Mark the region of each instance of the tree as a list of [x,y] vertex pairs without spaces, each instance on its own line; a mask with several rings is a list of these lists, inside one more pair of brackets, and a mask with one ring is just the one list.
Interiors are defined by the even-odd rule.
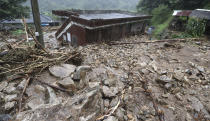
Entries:
[[1,20],[10,19],[19,18],[23,16],[27,16],[29,11],[29,8],[25,6],[22,5],[23,3],[27,1],[28,0],[0,0],[0,22]]
[[200,8],[204,8],[207,4],[210,4],[210,1],[208,0],[140,0],[137,6],[138,11],[142,11],[147,13],[151,13],[153,9],[159,7],[159,5],[164,5],[168,6],[169,9],[174,10],[192,10]]

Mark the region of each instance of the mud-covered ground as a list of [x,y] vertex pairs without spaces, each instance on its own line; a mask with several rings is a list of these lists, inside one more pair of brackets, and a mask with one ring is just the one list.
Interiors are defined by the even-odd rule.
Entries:
[[[25,121],[93,121],[97,120],[112,121],[203,121],[210,121],[210,43],[206,41],[169,42],[151,43],[147,43],[124,45],[117,45],[95,44],[88,45],[76,48],[68,47],[60,47],[53,36],[54,32],[45,34],[46,47],[52,51],[64,49],[71,51],[76,50],[83,55],[83,61],[81,65],[64,64],[51,67],[42,73],[37,75],[37,79],[64,89],[72,90],[70,94],[36,81],[32,81],[27,88],[25,94],[23,102],[23,108],[21,112],[17,113],[18,105],[18,98],[24,87],[26,79],[19,80],[9,83],[5,80],[0,83],[0,103],[1,109],[0,114],[0,121],[4,118],[11,118],[12,120]],[[131,42],[148,41],[147,36],[137,36],[128,38],[118,42]]]

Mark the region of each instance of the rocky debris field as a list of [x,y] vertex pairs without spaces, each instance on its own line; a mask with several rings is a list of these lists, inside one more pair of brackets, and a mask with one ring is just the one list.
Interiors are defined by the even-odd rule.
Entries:
[[[95,44],[87,45],[83,47],[74,48],[70,47],[52,47],[57,43],[54,43],[55,40],[49,32],[46,39],[47,46],[52,51],[61,50],[76,51],[81,53],[83,60],[81,64],[63,63],[51,66],[40,73],[36,73],[34,78],[22,78],[11,81],[9,81],[4,77],[0,83],[0,121],[16,120],[17,121],[108,121],[210,121],[210,46],[209,42],[205,41],[166,42],[119,45]],[[118,42],[136,42],[148,40],[146,36],[134,36]],[[19,111],[21,93],[25,90],[22,101],[22,107]]]

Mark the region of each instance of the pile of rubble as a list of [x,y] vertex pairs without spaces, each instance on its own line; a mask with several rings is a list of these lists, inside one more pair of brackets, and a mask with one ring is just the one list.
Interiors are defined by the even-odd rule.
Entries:
[[[174,42],[148,43],[125,45],[116,45],[112,46],[104,44],[94,44],[76,48],[77,52],[81,53],[83,60],[82,64],[62,63],[53,65],[32,77],[23,78],[8,82],[6,79],[0,82],[0,114],[0,119],[5,121],[8,119],[30,121],[35,121],[39,120],[44,121],[50,120],[51,121],[63,120],[72,121],[156,121],[173,121],[177,120],[184,121],[206,121],[210,120],[210,65],[209,61],[210,57],[209,42],[202,41],[200,42],[189,41],[185,42]],[[127,38],[121,42],[136,42],[148,40],[146,36]],[[19,99],[25,87],[25,93],[21,103]],[[19,102],[22,106],[20,111]],[[75,51],[72,47],[70,51]]]

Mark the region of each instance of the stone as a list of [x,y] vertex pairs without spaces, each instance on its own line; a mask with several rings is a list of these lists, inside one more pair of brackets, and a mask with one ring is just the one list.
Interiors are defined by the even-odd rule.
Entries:
[[170,87],[174,86],[170,83],[167,83],[163,86],[168,90],[172,88]]
[[118,80],[116,80],[112,78],[110,79],[105,79],[103,82],[104,85],[109,86],[115,86],[115,85],[117,81]]
[[106,86],[103,86],[102,89],[104,96],[107,97],[112,98],[110,97],[115,97],[118,92],[118,88],[114,87],[110,87],[110,88]]
[[76,89],[74,82],[71,78],[72,77],[67,77],[62,80],[58,82],[57,81],[58,85],[61,85],[59,86],[63,87],[67,89],[74,90]]
[[174,73],[173,78],[179,81],[182,81],[184,78],[184,73],[179,72],[175,72],[175,75]]
[[173,79],[165,75],[160,76],[157,80],[156,78],[156,81],[164,84],[169,83],[175,80],[173,80]]
[[7,42],[12,43],[17,41],[17,39],[8,39]]
[[116,96],[114,99],[113,98],[110,104],[111,108],[112,107],[116,106],[119,100],[118,96],[117,98]]
[[210,113],[210,103],[207,103],[205,106],[207,111]]
[[192,105],[192,109],[194,109],[194,111],[198,112],[196,113],[202,112],[206,118],[210,118],[210,114],[209,113],[199,99],[195,97],[190,97],[192,98],[187,99],[191,101]]
[[187,112],[186,119],[184,120],[189,121],[193,121],[193,120],[192,116],[188,113]]
[[147,69],[141,69],[143,70],[139,71],[145,75],[147,75],[151,72]]
[[74,97],[70,97],[63,102],[59,104],[53,105],[46,104],[39,107],[33,110],[29,110],[22,112],[18,113],[16,117],[15,116],[15,120],[22,121],[61,121],[65,120],[76,121],[91,121],[95,120],[100,113],[101,105],[102,101],[102,97],[100,92],[99,89],[90,89],[92,90],[87,89],[82,92],[82,93],[72,96]]
[[25,105],[27,106],[31,109],[33,110],[36,109],[45,104],[46,100],[45,102],[46,98],[46,88],[42,87],[44,86],[38,85],[33,85],[29,86],[26,90],[26,94],[31,98],[27,99],[29,100],[27,104]]
[[9,84],[5,81],[4,81],[0,83],[0,92],[4,90],[8,85]]
[[25,79],[22,80],[24,81],[21,81],[17,87],[17,89],[22,90],[23,90],[27,80]]
[[11,121],[12,120],[12,116],[8,114],[0,114],[0,121]]
[[91,71],[91,67],[89,66],[79,66],[78,68],[77,66],[75,73],[73,75],[73,80],[79,80],[83,78],[84,79],[86,75],[86,72]]
[[60,102],[56,95],[54,91],[51,87],[47,87],[48,92],[49,96],[49,104],[59,104]]
[[5,94],[1,92],[0,93],[0,99],[4,99],[5,98]]
[[7,102],[14,101],[16,98],[17,100],[17,94],[12,94],[14,95],[6,95],[4,99],[6,103]]
[[89,82],[89,87],[92,88],[99,87],[100,86],[100,82]]
[[132,114],[127,114],[127,116],[129,120],[133,120],[133,118]]
[[15,85],[17,84],[14,83],[9,83],[9,84],[4,90],[5,92],[9,94],[14,93],[16,93],[16,89]]
[[9,110],[13,109],[16,103],[17,102],[13,101],[11,102],[7,102],[4,106],[5,110],[9,111]]
[[176,95],[175,93],[175,97],[179,100],[182,101],[183,99],[181,95],[179,94],[181,93],[177,93]]
[[44,93],[46,90],[46,88],[40,85],[35,85],[34,90],[35,92],[40,93]]
[[116,113],[116,117],[117,117],[119,121],[124,121],[125,112],[122,108],[118,108],[120,109],[117,109]]
[[107,99],[105,100],[104,101],[104,106],[108,108],[110,104],[109,105],[109,100]]
[[75,65],[65,64],[63,64],[59,66],[57,65],[53,66],[49,68],[50,73],[54,76],[60,78],[64,78],[70,76],[75,71],[76,67]]
[[117,118],[113,116],[110,116],[106,119],[102,121],[118,121],[118,119]]
[[205,71],[204,67],[198,66],[197,67],[198,71],[202,73],[205,73]]

